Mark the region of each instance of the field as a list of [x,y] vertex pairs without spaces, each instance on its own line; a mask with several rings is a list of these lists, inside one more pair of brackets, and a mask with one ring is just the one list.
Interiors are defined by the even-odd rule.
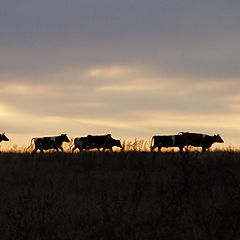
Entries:
[[0,233],[1,239],[23,240],[34,239],[97,239],[131,240],[152,239],[192,239],[240,239],[240,153],[232,151],[220,151],[200,153],[194,152],[187,152],[183,153],[173,152],[156,153],[132,151],[128,152],[93,152],[73,153],[55,153],[37,154],[6,152],[0,153],[0,187],[1,191],[0,204]]

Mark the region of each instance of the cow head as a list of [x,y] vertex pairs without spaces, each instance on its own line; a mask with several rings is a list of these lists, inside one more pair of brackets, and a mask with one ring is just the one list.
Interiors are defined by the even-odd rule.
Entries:
[[61,138],[63,142],[70,142],[70,141],[67,136],[66,134],[61,134]]
[[113,139],[114,141],[114,146],[122,148],[122,146],[120,140],[117,140]]
[[5,133],[1,134],[0,135],[0,141],[9,141],[9,140],[5,135]]
[[219,134],[215,135],[214,134],[214,138],[215,142],[222,143],[224,142],[222,138],[221,138]]

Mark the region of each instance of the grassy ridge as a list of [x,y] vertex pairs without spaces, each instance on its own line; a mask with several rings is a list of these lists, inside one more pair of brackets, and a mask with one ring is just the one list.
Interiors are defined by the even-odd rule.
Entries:
[[35,154],[0,153],[0,187],[1,191],[0,204],[0,233],[1,239],[93,239],[192,239],[240,239],[240,152],[225,152],[187,153],[174,153],[118,152],[112,153],[84,152],[79,154],[59,153]]

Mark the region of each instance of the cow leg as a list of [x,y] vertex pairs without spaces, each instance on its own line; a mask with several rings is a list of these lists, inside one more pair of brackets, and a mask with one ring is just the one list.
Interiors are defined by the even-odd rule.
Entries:
[[76,149],[77,147],[75,145],[72,150],[72,154]]
[[189,152],[191,147],[192,146],[186,145],[184,149],[185,149],[186,152]]
[[76,149],[79,149],[80,153],[82,149],[80,147],[76,147],[76,145],[72,150],[73,153]]
[[38,145],[38,147],[37,145],[33,151],[34,154],[38,149],[39,149],[41,153],[44,153],[43,148],[41,145]]
[[36,152],[38,149],[39,148],[35,148],[32,152],[32,154]]
[[180,153],[181,152],[183,152],[183,146],[179,146]]
[[60,147],[57,147],[63,152],[64,151],[61,145]]
[[103,152],[105,152],[106,148],[106,144],[104,142],[103,147],[102,153]]
[[202,146],[202,152],[206,151],[206,147],[204,146]]
[[39,144],[35,143],[35,149],[31,152],[34,153],[39,149],[41,151],[42,146]]
[[157,147],[155,146],[151,146],[151,152]]

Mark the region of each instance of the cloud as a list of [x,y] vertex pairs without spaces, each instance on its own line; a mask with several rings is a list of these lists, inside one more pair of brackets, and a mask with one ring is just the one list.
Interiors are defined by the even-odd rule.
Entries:
[[119,66],[108,66],[106,67],[90,69],[88,72],[88,74],[90,77],[99,78],[116,78],[129,76],[132,70],[130,68]]
[[225,82],[207,81],[202,82],[189,79],[178,79],[158,78],[157,75],[149,75],[141,69],[133,69],[122,66],[114,67],[112,65],[96,68],[90,68],[85,71],[79,71],[75,69],[45,76],[45,81],[34,83],[34,79],[24,83],[12,82],[0,84],[0,102],[4,104],[8,104],[19,111],[28,114],[33,114],[39,116],[52,116],[70,118],[76,117],[87,118],[95,118],[99,120],[106,118],[113,120],[120,120],[126,122],[132,119],[135,120],[135,112],[143,111],[148,116],[148,111],[181,112],[187,114],[212,114],[229,113],[237,110],[231,106],[237,102],[231,97],[239,91],[239,87],[238,82],[234,81]]
[[98,1],[45,1],[38,2],[25,1],[20,4],[16,1],[4,2],[2,7],[4,11],[0,18],[1,40],[0,48],[1,52],[0,73],[28,76],[44,76],[44,73],[53,73],[58,72],[65,68],[69,68],[77,66],[84,70],[94,65],[94,69],[107,65],[113,64],[152,69],[160,75],[164,75],[168,77],[179,77],[196,76],[204,78],[213,78],[224,81],[228,78],[237,78],[239,74],[239,50],[238,46],[240,35],[238,29],[239,11],[239,5],[234,1],[211,3],[204,1],[199,2],[187,0],[179,2],[175,0],[168,1],[122,1],[118,2],[106,0]]
[[239,4],[234,0],[217,2],[184,0],[156,1],[134,1],[87,0],[82,1],[72,0],[30,1],[26,0],[20,1],[11,0],[2,3],[0,19],[0,107],[2,119],[2,127],[16,134],[45,134],[64,131],[83,133],[113,131],[117,134],[127,136],[149,137],[153,132],[174,132],[183,128],[199,131],[204,128],[206,131],[224,129],[230,131],[233,138],[234,132],[230,130],[230,126],[238,132],[239,96],[240,87],[239,46]]

